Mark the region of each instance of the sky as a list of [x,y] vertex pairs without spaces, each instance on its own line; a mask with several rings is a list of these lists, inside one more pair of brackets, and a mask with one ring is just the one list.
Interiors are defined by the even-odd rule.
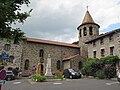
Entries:
[[77,41],[78,41],[78,32],[77,27],[81,24],[84,17],[87,9],[86,7],[88,6],[88,9],[92,17],[95,22],[96,23],[100,25],[100,33],[103,33],[120,28],[120,0],[30,0],[31,3],[30,3],[29,7],[23,6],[22,9],[23,11],[27,11],[31,9],[33,9],[33,11],[31,13],[31,17],[27,18],[27,19],[23,25],[21,24],[17,24],[17,27],[19,27],[27,34],[24,34],[28,37],[41,39],[54,41],[70,43]]

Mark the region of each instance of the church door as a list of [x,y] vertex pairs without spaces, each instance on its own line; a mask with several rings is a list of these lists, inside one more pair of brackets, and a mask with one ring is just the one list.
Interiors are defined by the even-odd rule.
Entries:
[[37,74],[43,75],[44,68],[43,64],[38,64],[37,69]]

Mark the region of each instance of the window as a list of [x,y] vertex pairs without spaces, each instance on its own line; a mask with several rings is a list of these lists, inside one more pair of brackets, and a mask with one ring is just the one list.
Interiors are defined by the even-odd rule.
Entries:
[[82,36],[81,33],[81,28],[79,31],[79,36],[81,37]]
[[109,41],[113,41],[113,35],[110,35],[109,37]]
[[114,47],[110,47],[110,55],[114,55]]
[[27,70],[29,69],[29,60],[26,60],[25,63],[24,69]]
[[93,42],[93,46],[96,46],[96,42],[94,40]]
[[61,65],[60,62],[60,60],[58,60],[57,63],[57,70],[59,70]]
[[4,46],[4,50],[9,51],[11,47],[11,45],[9,44],[5,44]]
[[93,57],[96,58],[96,51],[93,51]]
[[42,57],[44,57],[44,53],[43,49],[40,49],[39,56],[40,57],[44,58]]
[[9,62],[13,63],[14,57],[15,56],[10,56],[9,58]]
[[93,35],[93,30],[92,29],[94,28],[90,27],[89,28],[89,35]]
[[83,31],[85,37],[87,34],[87,30],[85,26],[83,29],[84,33]]
[[105,54],[105,50],[103,49],[101,49],[101,57],[102,57],[106,56],[103,54]]
[[104,43],[104,41],[102,37],[100,40],[100,44],[103,45]]

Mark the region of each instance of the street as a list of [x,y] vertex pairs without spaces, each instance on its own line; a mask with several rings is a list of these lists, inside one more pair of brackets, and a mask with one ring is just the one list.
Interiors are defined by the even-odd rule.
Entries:
[[2,86],[2,90],[120,90],[120,83],[116,82],[118,81],[105,80],[89,79],[83,78],[85,79],[69,79],[62,81],[46,82],[31,83],[26,79],[17,80],[11,81],[6,81],[6,84]]

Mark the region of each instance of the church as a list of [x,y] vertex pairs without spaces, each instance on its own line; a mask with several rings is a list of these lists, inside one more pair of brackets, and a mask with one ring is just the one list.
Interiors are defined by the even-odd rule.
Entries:
[[5,43],[5,39],[0,39],[0,64],[4,64],[8,66],[6,67],[19,67],[22,71],[26,71],[27,72],[28,70],[32,71],[33,67],[38,65],[39,63],[40,69],[39,67],[40,73],[40,74],[44,74],[45,73],[48,55],[50,55],[51,61],[51,70],[54,74],[57,70],[64,70],[62,69],[72,68],[76,70],[80,70],[82,67],[83,62],[88,58],[99,58],[111,55],[117,55],[120,57],[119,52],[120,54],[120,29],[114,30],[110,32],[106,32],[105,34],[99,34],[99,30],[100,26],[96,23],[94,21],[88,10],[87,10],[85,14],[84,18],[82,22],[77,28],[77,29],[79,32],[79,45],[72,44],[60,42],[39,39],[26,37],[22,38],[23,40],[19,45],[13,44],[7,44]]

